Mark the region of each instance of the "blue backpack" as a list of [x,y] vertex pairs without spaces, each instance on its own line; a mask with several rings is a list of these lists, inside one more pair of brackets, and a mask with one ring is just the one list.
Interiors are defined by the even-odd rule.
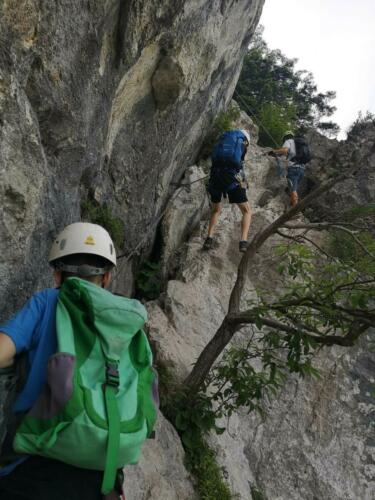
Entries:
[[223,133],[214,148],[211,157],[213,167],[226,167],[233,168],[239,171],[241,167],[241,161],[245,146],[243,142],[247,141],[246,136],[239,130],[232,130]]

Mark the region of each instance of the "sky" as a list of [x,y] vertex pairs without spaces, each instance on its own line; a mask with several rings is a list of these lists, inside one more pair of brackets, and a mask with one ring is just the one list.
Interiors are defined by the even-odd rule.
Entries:
[[307,70],[312,72],[319,91],[335,90],[338,96],[334,101],[337,110],[331,119],[340,125],[341,130],[339,139],[347,137],[345,132],[357,117],[359,111],[375,113],[375,0],[266,0],[260,22],[264,27],[264,38],[271,49],[279,49],[289,58],[298,58],[297,68]]

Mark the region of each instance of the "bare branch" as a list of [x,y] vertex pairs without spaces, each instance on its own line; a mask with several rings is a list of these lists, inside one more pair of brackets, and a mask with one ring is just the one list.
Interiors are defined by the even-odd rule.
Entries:
[[[269,304],[266,306],[270,309],[283,311],[291,307],[299,307],[303,306],[320,311],[324,311],[327,307],[327,303],[318,301],[315,297],[308,296],[304,296],[298,299],[282,301],[273,304]],[[356,318],[370,327],[375,324],[375,314],[371,313],[370,310],[358,309],[360,308],[355,309],[342,306],[330,302],[329,307],[334,310],[340,311],[348,316],[345,320],[351,321]]]
[[[273,329],[280,331],[289,335],[301,335],[309,338],[320,344],[331,345],[352,346],[360,335],[370,327],[368,325],[358,324],[354,323],[349,333],[345,336],[329,335],[323,335],[315,334],[290,326],[271,318],[262,317],[261,320],[262,324]],[[232,314],[228,317],[228,323],[235,325],[253,323],[257,321],[258,317],[249,311]]]
[[298,243],[300,243],[302,239],[303,240],[307,241],[309,243],[314,246],[317,250],[328,258],[334,261],[338,261],[336,260],[338,259],[329,254],[318,245],[312,240],[303,234],[300,234],[296,236],[291,236],[284,233],[278,230],[277,233],[278,234],[283,237],[294,241]]
[[357,244],[367,255],[373,259],[375,259],[375,255],[370,252],[366,247],[359,239],[356,235],[354,231],[342,226],[330,223],[311,223],[307,224],[286,224],[282,227],[289,229],[300,229],[315,230],[319,230],[336,229],[344,232],[352,237]]

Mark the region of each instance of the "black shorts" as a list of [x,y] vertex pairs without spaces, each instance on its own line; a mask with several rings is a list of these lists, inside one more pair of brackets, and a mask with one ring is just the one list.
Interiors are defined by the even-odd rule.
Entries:
[[[239,186],[231,190],[227,193],[228,199],[229,199],[229,203],[233,203],[238,204],[247,202],[248,200],[245,188]],[[220,203],[224,195],[223,191],[219,189],[215,189],[214,187],[210,187],[209,192],[212,203]]]
[[102,500],[101,487],[103,475],[103,471],[90,470],[74,467],[67,464],[43,457],[32,456],[18,466],[8,475],[0,477],[0,496],[1,500]]

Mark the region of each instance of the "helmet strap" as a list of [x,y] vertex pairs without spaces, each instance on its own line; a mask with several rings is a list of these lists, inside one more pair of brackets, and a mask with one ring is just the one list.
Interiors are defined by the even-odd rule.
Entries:
[[61,271],[76,275],[82,277],[87,277],[103,275],[109,270],[105,267],[103,268],[87,265],[88,264],[76,265],[70,265],[64,264],[60,262],[55,267],[56,271]]

